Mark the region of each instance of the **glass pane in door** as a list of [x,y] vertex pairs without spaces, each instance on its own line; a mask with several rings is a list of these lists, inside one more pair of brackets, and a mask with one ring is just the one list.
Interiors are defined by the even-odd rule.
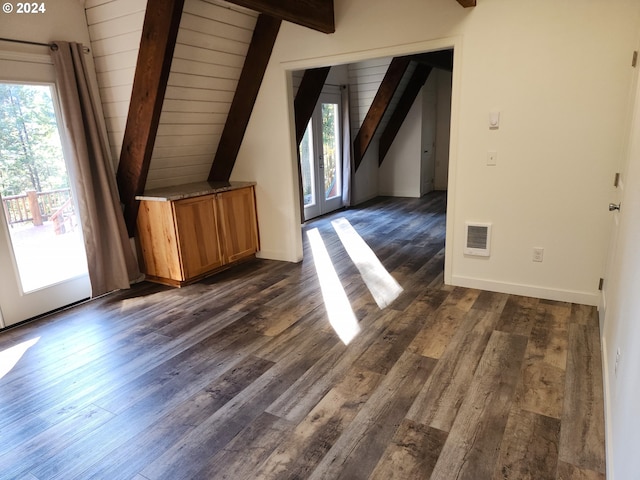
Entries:
[[342,190],[341,185],[340,157],[338,109],[338,104],[332,103],[322,103],[322,123],[324,174],[324,181],[325,199],[330,199],[341,195]]
[[310,120],[300,145],[300,158],[304,206],[311,206],[315,204],[315,179],[313,157],[313,145],[312,124]]
[[71,191],[56,120],[51,86],[45,85],[25,85],[0,83],[0,194],[5,219],[10,236],[13,254],[23,292],[27,293],[36,290],[87,274],[87,269],[83,238]]

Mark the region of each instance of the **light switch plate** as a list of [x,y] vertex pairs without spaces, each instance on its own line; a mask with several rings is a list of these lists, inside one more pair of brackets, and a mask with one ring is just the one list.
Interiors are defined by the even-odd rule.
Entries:
[[497,164],[497,152],[495,151],[489,151],[487,155],[487,166],[496,166]]
[[500,112],[498,111],[493,111],[489,113],[489,128],[492,129],[498,129],[500,125]]

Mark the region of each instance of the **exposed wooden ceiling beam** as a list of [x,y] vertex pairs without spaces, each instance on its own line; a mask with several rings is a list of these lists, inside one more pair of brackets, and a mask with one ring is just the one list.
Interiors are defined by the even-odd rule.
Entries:
[[296,134],[296,141],[299,146],[305,132],[314,110],[331,67],[323,67],[319,68],[306,70],[303,77],[295,98],[294,103]]
[[471,7],[475,7],[477,2],[475,1],[477,0],[457,0],[459,4],[466,8]]
[[395,93],[406,70],[410,62],[410,57],[395,57],[391,62],[380,86],[354,141],[354,163],[356,170],[359,166],[386,111],[392,98]]
[[438,51],[413,55],[412,59],[422,64],[435,68],[437,68],[451,72],[453,71],[453,50],[441,50],[443,51]]
[[258,19],[229,112],[209,175],[209,181],[228,181],[232,171],[258,94],[282,20],[261,13]]
[[335,33],[334,7],[333,0],[226,0],[230,3],[236,4],[280,19],[294,23],[325,33]]
[[432,69],[431,67],[423,65],[418,65],[415,70],[396,107],[388,123],[379,140],[379,165],[381,165],[416,98],[422,87],[425,83]]
[[125,222],[130,236],[135,234],[136,222],[139,203],[134,197],[143,193],[145,186],[164,98],[183,7],[185,0],[149,0],[147,4],[127,120],[117,174],[117,179],[121,201],[124,205]]

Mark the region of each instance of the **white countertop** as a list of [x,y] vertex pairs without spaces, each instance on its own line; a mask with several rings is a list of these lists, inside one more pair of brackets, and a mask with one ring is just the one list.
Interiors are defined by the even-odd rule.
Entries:
[[159,201],[173,201],[200,196],[218,193],[226,191],[233,190],[250,186],[255,185],[255,182],[213,182],[206,181],[159,188],[146,191],[142,195],[136,196],[136,200]]

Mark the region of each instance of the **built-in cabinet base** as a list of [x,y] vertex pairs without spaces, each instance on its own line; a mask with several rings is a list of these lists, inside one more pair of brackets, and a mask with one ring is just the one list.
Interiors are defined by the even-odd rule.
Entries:
[[173,286],[184,286],[225,269],[238,262],[254,257],[259,248],[254,186],[250,185],[236,188],[227,188],[219,193],[209,193],[193,196],[183,196],[175,200],[162,197],[154,198],[148,195],[142,196],[138,218],[138,234],[143,260],[143,268],[148,280]]

